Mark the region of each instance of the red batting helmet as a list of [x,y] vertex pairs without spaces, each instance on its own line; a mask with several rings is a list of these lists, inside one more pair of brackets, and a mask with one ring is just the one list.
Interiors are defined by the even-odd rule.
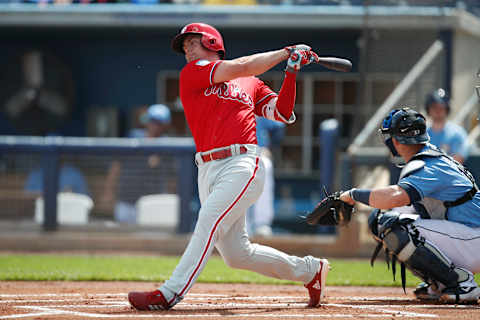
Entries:
[[213,27],[207,24],[203,23],[192,23],[183,27],[180,33],[173,39],[172,44],[172,49],[179,53],[185,54],[183,47],[183,42],[186,36],[190,34],[196,34],[201,35],[201,42],[204,47],[209,50],[217,52],[220,56],[221,59],[223,59],[225,55],[225,50],[222,37],[219,31]]

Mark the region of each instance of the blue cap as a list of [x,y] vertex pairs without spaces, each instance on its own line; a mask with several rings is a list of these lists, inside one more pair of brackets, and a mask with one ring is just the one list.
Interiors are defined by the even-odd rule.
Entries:
[[450,98],[444,89],[440,88],[433,92],[428,95],[427,94],[425,105],[427,113],[429,113],[430,106],[434,103],[436,103],[443,106],[447,109],[447,115],[450,111]]
[[162,104],[154,104],[149,107],[146,112],[142,115],[140,119],[143,124],[145,124],[151,121],[154,121],[159,122],[163,124],[169,124],[171,121],[171,115],[170,111],[168,107]]

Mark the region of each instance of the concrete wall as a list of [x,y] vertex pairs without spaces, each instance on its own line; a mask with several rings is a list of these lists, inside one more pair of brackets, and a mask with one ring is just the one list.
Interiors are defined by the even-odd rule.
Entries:
[[[371,73],[388,74],[395,75],[392,86],[388,87],[374,87],[372,91],[372,101],[379,101],[383,102],[398,84],[419,60],[429,48],[440,36],[436,30],[397,30],[381,29],[372,31],[372,37],[368,54],[368,71]],[[445,51],[443,51],[411,87],[402,98],[399,102],[400,105],[414,107],[422,111],[425,99],[425,95],[432,91],[435,87],[441,87],[445,81],[446,77]]]
[[471,96],[474,92],[474,85],[480,85],[479,80],[476,76],[476,72],[480,69],[480,36],[477,36],[463,32],[457,31],[454,35],[453,43],[452,70],[453,77],[452,82],[452,109],[455,110],[461,107]]

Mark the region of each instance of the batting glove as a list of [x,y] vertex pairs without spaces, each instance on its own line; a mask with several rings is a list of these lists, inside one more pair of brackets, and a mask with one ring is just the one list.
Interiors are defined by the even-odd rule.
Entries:
[[311,63],[318,60],[318,55],[310,49],[307,45],[308,49],[304,49],[296,48],[290,51],[290,55],[287,61],[287,66],[286,70],[292,72],[298,72],[302,67]]
[[305,44],[300,44],[298,45],[294,45],[285,47],[284,49],[289,52],[289,56],[295,50],[302,50],[311,51],[311,47]]

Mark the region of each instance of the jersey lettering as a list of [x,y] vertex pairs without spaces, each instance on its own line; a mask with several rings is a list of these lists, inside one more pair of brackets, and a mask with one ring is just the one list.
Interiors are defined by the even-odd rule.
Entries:
[[241,77],[222,83],[212,83],[216,67],[221,64],[221,60],[213,61],[203,66],[203,60],[196,60],[187,64],[180,73],[180,96],[184,109],[184,113],[196,145],[197,151],[201,152],[234,144],[257,144],[255,125],[256,127],[255,115],[262,115],[262,106],[277,95],[257,77]]
[[230,82],[225,83],[217,84],[207,88],[204,92],[204,96],[217,95],[220,99],[234,100],[238,101],[253,108],[254,106],[253,99],[245,92],[241,88],[235,84]]

